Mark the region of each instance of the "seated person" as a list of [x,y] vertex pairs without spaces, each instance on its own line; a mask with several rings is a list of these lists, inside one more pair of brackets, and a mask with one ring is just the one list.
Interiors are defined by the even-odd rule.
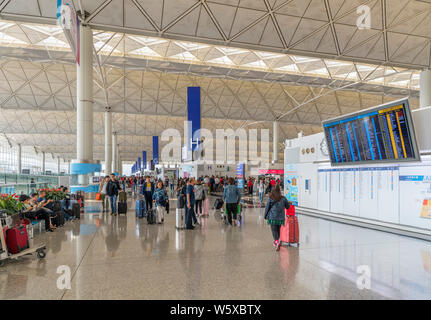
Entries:
[[23,204],[22,213],[24,217],[30,219],[45,220],[45,227],[46,231],[52,232],[55,228],[52,224],[50,215],[45,209],[41,207],[36,203],[32,200],[37,198],[37,194],[33,194],[33,199],[26,195],[19,195],[19,201]]
[[72,214],[70,206],[71,206],[70,198],[70,194],[68,194],[68,189],[67,187],[63,187],[62,192],[66,193],[65,194],[65,198],[61,201],[61,208],[64,214],[64,216],[67,221],[72,220],[75,218]]
[[52,199],[48,200],[46,198],[46,192],[44,191],[40,191],[39,194],[39,196],[37,200],[38,204],[42,207],[48,210],[52,211],[53,204],[53,200]]

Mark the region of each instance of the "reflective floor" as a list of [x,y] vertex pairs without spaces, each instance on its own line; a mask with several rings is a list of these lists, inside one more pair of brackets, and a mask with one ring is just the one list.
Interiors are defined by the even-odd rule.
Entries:
[[[165,225],[147,225],[146,220],[135,220],[134,201],[129,201],[129,211],[127,216],[114,217],[97,212],[97,204],[89,205],[91,213],[82,214],[81,221],[70,222],[55,232],[36,235],[34,242],[45,242],[48,248],[47,257],[41,261],[36,257],[25,257],[17,261],[9,261],[0,270],[0,299],[349,299],[431,299],[431,242],[423,241],[401,236],[299,215],[301,247],[283,247],[280,252],[274,252],[270,230],[262,218],[263,210],[249,199],[242,226],[234,228],[223,225],[218,214],[211,209],[209,218],[202,219],[202,226],[193,231],[175,230],[175,212],[166,216]],[[58,278],[65,275],[62,268],[70,268],[71,289],[58,289]],[[366,284],[367,269],[371,273],[370,289],[359,289],[357,283]]]

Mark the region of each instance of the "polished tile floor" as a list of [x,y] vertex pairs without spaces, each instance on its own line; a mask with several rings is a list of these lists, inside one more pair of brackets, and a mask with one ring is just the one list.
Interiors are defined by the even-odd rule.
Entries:
[[[175,212],[168,214],[164,225],[147,225],[146,220],[135,220],[134,201],[130,201],[128,216],[113,217],[108,214],[100,214],[93,204],[92,212],[83,214],[80,222],[70,222],[55,232],[36,235],[34,242],[45,242],[48,248],[47,257],[41,261],[35,257],[25,257],[18,261],[9,261],[0,270],[0,299],[275,299],[431,299],[431,242],[423,241],[401,236],[299,215],[301,247],[283,247],[280,252],[274,252],[270,230],[262,218],[263,210],[251,202],[245,210],[243,225],[235,228],[223,226],[218,214],[211,210],[208,218],[202,219],[202,226],[193,231],[175,230]],[[67,266],[71,273],[71,289],[58,289],[57,281],[61,274],[57,273],[59,266]],[[370,289],[359,289],[357,283],[361,274],[357,273],[358,267],[368,269],[371,276]]]

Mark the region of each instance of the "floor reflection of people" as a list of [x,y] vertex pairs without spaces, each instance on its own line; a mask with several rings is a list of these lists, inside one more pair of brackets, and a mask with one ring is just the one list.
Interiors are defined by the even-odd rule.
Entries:
[[241,256],[241,252],[242,232],[229,226],[223,225],[224,230],[225,230],[224,234],[225,238],[225,258],[229,268],[240,265]]
[[105,242],[107,251],[109,252],[111,256],[115,256],[115,254],[118,249],[120,244],[120,240],[118,234],[118,224],[117,220],[115,216],[114,215],[111,219],[111,220],[108,233],[106,237],[105,238]]
[[54,254],[59,253],[61,252],[62,244],[63,241],[67,241],[67,235],[64,229],[57,229],[57,231],[55,235],[51,237],[47,237],[46,243],[46,247],[49,248],[49,251]]
[[203,237],[201,232],[197,232],[197,230],[192,231],[186,230],[181,230],[182,235],[180,235],[184,237],[184,248],[177,251],[180,258],[180,261],[183,266],[184,272],[187,278],[186,289],[187,296],[183,298],[192,299],[200,299],[201,265],[201,252],[204,241],[204,237]]
[[282,299],[286,298],[290,295],[294,294],[293,290],[294,290],[295,279],[299,268],[299,249],[292,247],[280,247],[279,255],[275,255],[271,263],[268,263],[268,269],[265,273],[264,277],[265,289],[268,299]]
[[127,216],[119,216],[118,219],[118,231],[120,240],[122,240],[126,239],[127,235]]

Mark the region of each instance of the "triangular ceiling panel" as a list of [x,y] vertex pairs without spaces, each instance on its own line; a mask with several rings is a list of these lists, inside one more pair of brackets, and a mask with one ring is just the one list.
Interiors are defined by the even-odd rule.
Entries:
[[127,5],[125,5],[124,10],[124,23],[125,27],[140,29],[155,31],[154,27],[152,25],[148,20],[141,12],[139,8],[132,2],[131,2]]
[[163,8],[162,23],[162,27],[164,28],[184,13],[194,5],[196,4],[196,0],[164,0],[163,3],[164,7]]
[[[218,4],[216,3],[208,2],[207,4],[209,8],[215,17],[215,18],[219,24],[223,31],[226,36],[229,36],[230,32],[236,12],[236,9],[232,7]],[[238,3],[238,0],[235,1]]]
[[[196,34],[197,24],[199,20],[200,13],[202,6],[198,6],[195,8],[184,17],[172,26],[171,29],[175,29],[175,33],[184,35],[195,36]],[[170,29],[168,29],[167,32],[168,34]]]
[[261,37],[259,44],[267,46],[283,48],[283,45],[278,34],[273,22],[272,19],[268,19],[265,29]]
[[232,28],[229,37],[230,38],[237,34],[244,29],[250,25],[255,22],[261,17],[263,16],[265,12],[260,11],[241,8],[238,8]]
[[104,8],[93,18],[91,22],[93,23],[106,24],[109,20],[109,24],[115,26],[124,26],[123,15],[124,15],[123,8],[123,0],[113,0]]
[[200,16],[198,25],[197,34],[198,37],[202,37],[214,39],[223,39],[214,22],[209,15],[207,11],[204,7],[202,7],[200,12]]

